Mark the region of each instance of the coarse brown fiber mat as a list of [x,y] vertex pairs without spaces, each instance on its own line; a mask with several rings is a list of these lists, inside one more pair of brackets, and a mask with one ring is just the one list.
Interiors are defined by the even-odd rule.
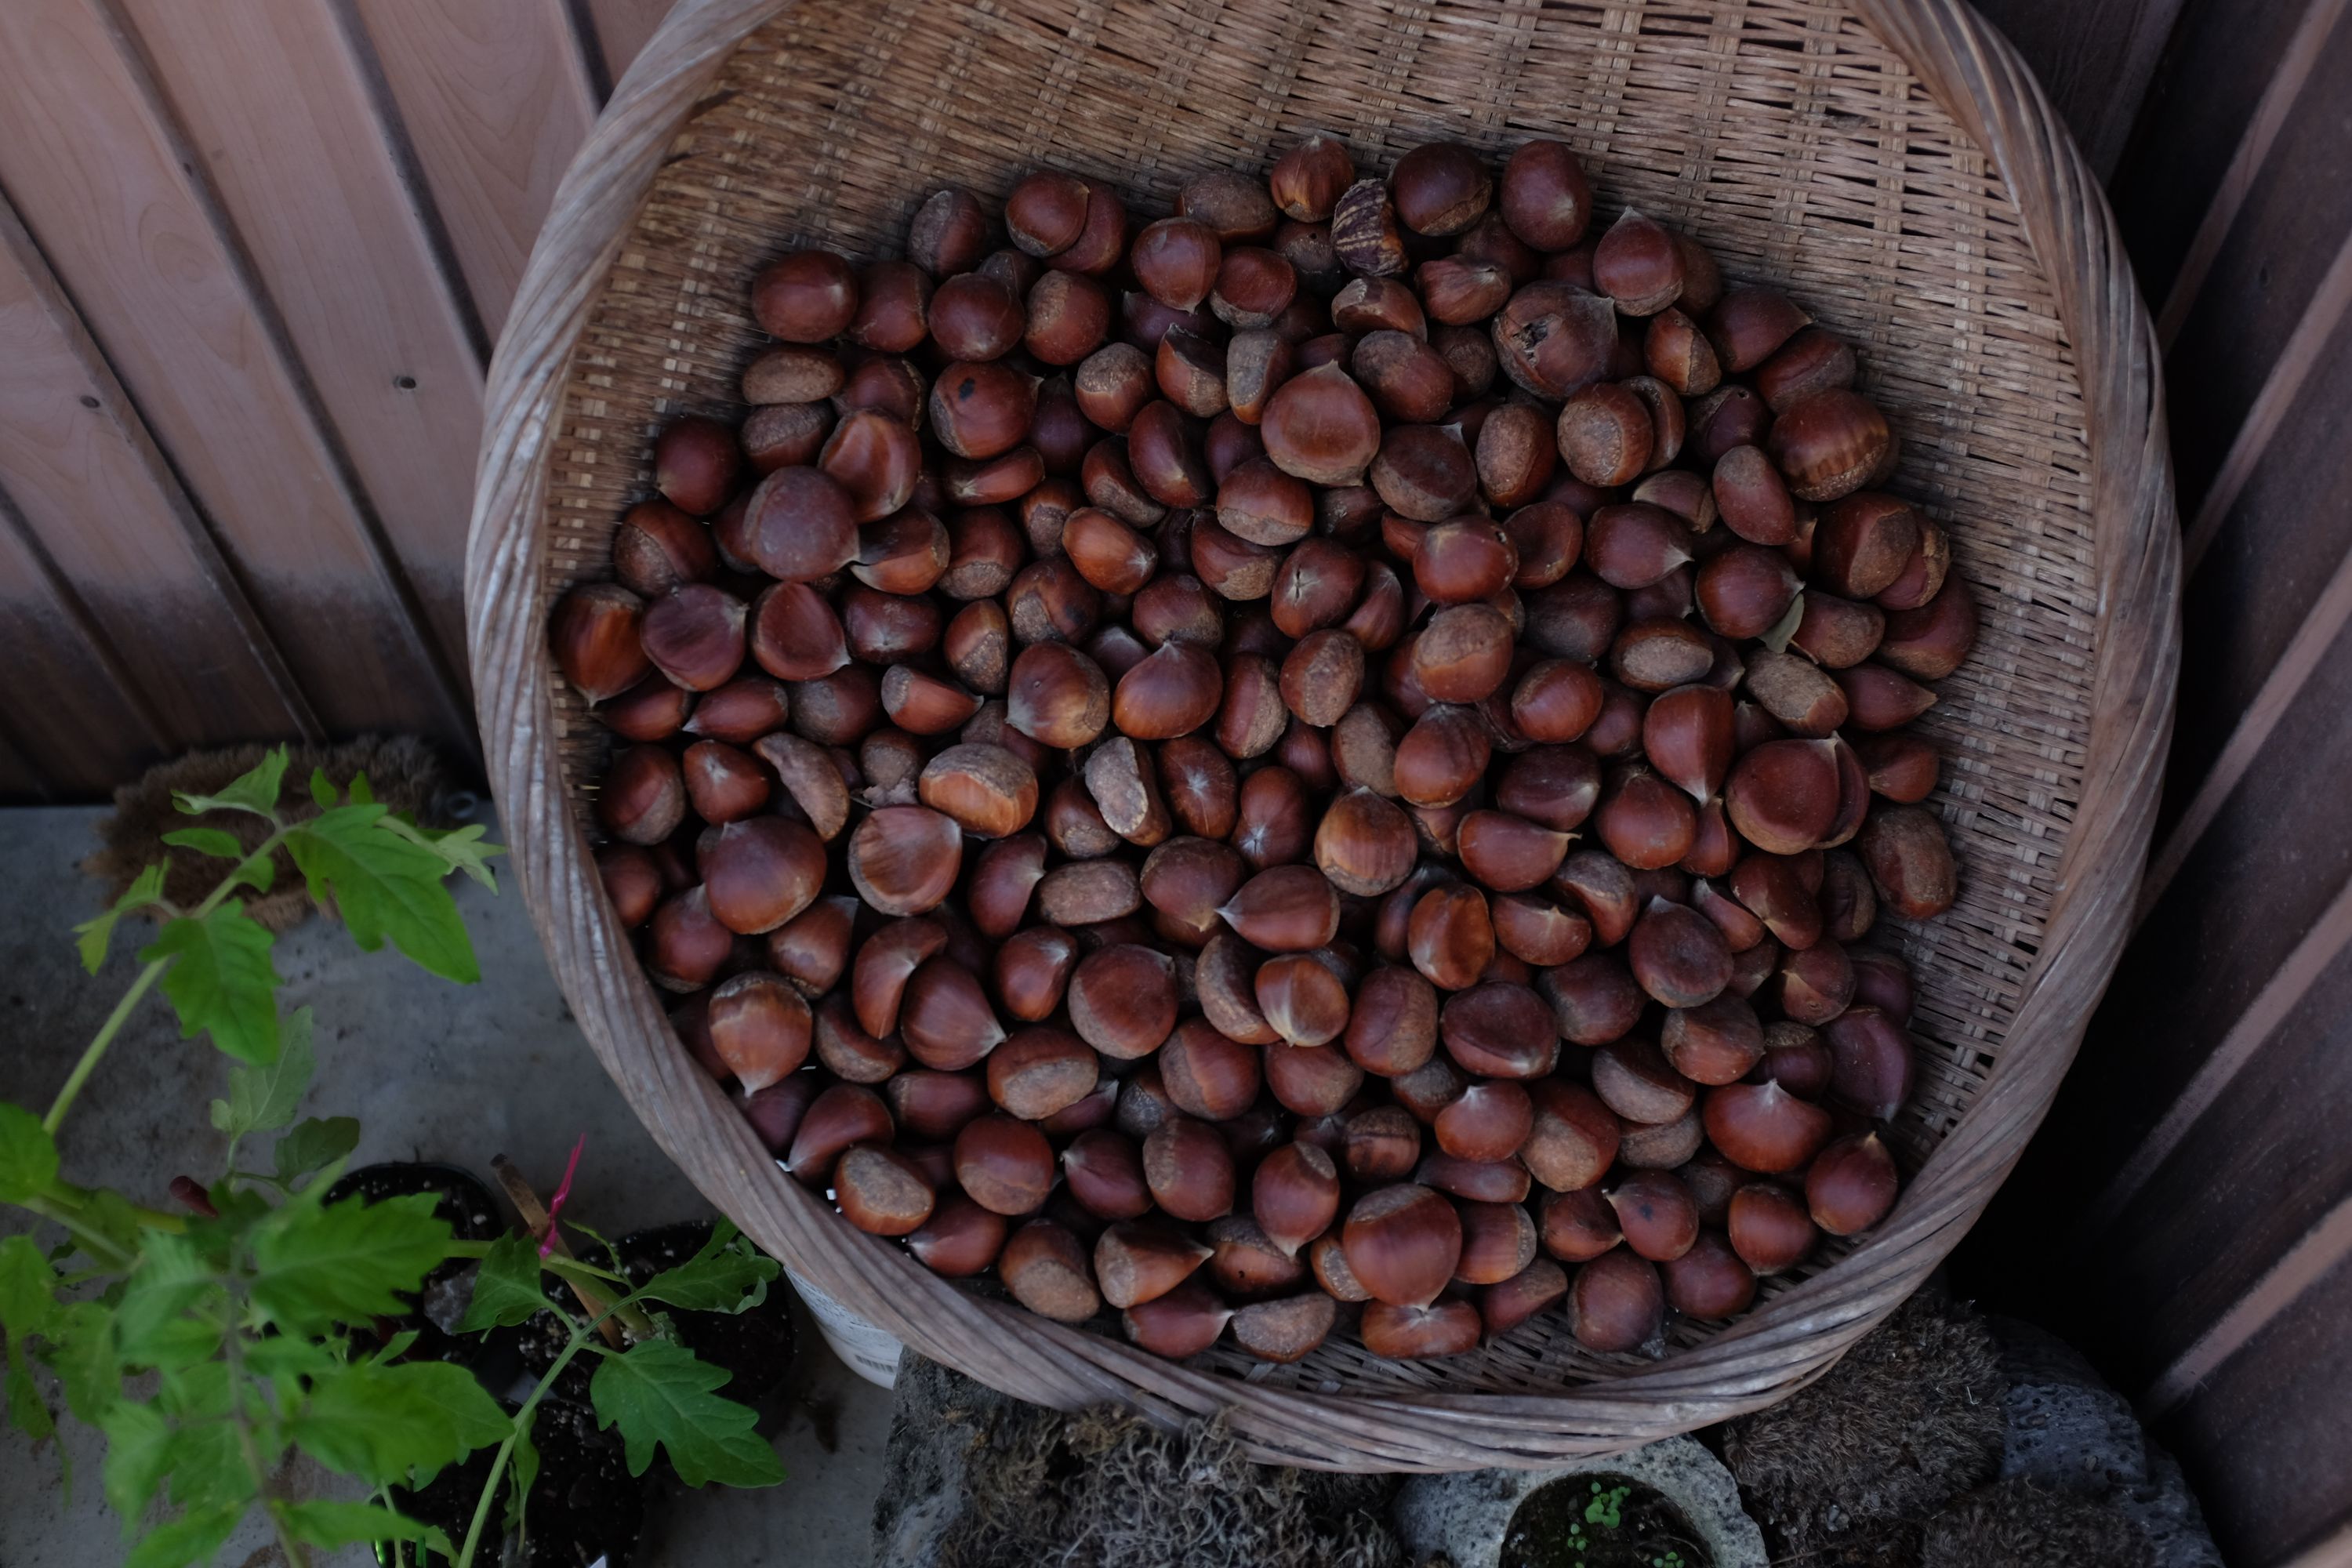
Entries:
[[[2149,330],[2097,186],[2014,53],[1958,0],[1687,0],[1681,4],[992,0],[685,0],[630,73],[562,187],[495,362],[467,580],[474,672],[486,748],[524,893],[591,1043],[670,1155],[761,1244],[914,1348],[1017,1395],[1067,1407],[1114,1397],[1164,1415],[1230,1407],[1261,1458],[1337,1468],[1453,1468],[1606,1452],[1760,1405],[1810,1380],[1920,1282],[1980,1211],[2044,1111],[2120,949],[2152,820],[2177,669],[2178,548]],[[1981,639],[1922,725],[1948,757],[1937,796],[1963,870],[1958,907],[1926,927],[1885,926],[1920,973],[1918,1089],[1895,1128],[1911,1181],[1894,1216],[1861,1242],[1769,1283],[1758,1308],[1728,1326],[1682,1325],[1662,1362],[1585,1352],[1550,1311],[1475,1354],[1430,1363],[1381,1361],[1341,1335],[1297,1365],[1266,1366],[1229,1349],[1176,1365],[939,1279],[786,1178],[675,1037],[597,884],[585,810],[605,736],[554,672],[542,635],[547,607],[573,582],[603,576],[619,513],[646,491],[651,434],[681,409],[738,415],[737,377],[761,338],[747,316],[748,280],[775,253],[820,243],[860,258],[896,253],[914,204],[950,181],[998,199],[1023,171],[1046,163],[1113,184],[1143,218],[1166,211],[1182,179],[1214,166],[1257,170],[1310,128],[1340,135],[1368,172],[1439,135],[1499,153],[1538,134],[1570,142],[1591,172],[1603,221],[1629,202],[1705,241],[1731,278],[1774,281],[1861,351],[1864,388],[1890,413],[1905,446],[1895,489],[1943,521],[1981,608]]]

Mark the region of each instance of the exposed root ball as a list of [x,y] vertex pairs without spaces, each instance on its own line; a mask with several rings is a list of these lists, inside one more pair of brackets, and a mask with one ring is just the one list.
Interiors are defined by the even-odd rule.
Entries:
[[1927,1522],[1921,1543],[1919,1568],[2153,1568],[2154,1547],[2136,1522],[2105,1503],[2043,1488],[2019,1478],[1999,1482],[1961,1497]]
[[1854,1347],[1829,1374],[1780,1404],[1726,1425],[1723,1455],[1775,1546],[1775,1556],[1818,1553],[1832,1563],[1907,1564],[1914,1563],[1918,1525],[1948,1500],[1989,1482],[1998,1471],[2005,1426],[2002,1401],[2005,1385],[1991,1334],[1979,1314],[1937,1293],[1921,1293]]

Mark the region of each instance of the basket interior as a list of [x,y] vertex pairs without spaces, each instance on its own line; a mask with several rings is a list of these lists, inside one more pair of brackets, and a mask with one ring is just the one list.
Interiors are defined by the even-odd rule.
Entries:
[[[765,340],[747,317],[748,280],[776,252],[818,243],[859,258],[898,254],[908,213],[931,189],[952,181],[995,199],[1026,169],[1050,163],[1117,186],[1143,221],[1167,211],[1182,179],[1214,166],[1255,170],[1309,129],[1342,136],[1368,172],[1440,135],[1499,153],[1538,134],[1568,140],[1586,161],[1604,222],[1629,202],[1705,241],[1730,278],[1774,281],[1861,351],[1864,388],[1887,409],[1905,445],[1896,489],[1945,523],[1982,615],[1978,647],[1920,726],[1947,757],[1936,798],[1962,867],[1958,904],[1925,928],[1884,918],[1872,941],[1898,946],[1919,973],[1917,1089],[1895,1127],[1901,1157],[1915,1171],[1969,1108],[1998,1059],[2042,936],[2088,745],[2095,626],[2089,461],[2079,384],[2041,268],[1992,167],[1886,48],[1839,5],[1778,0],[1600,5],[1243,0],[800,0],[728,58],[677,141],[604,287],[575,358],[549,477],[542,604],[580,580],[608,576],[609,540],[622,510],[648,492],[650,439],[662,422],[685,409],[736,416],[739,372]],[[1549,1312],[1480,1352],[1433,1363],[1387,1363],[1340,1334],[1300,1364],[1276,1368],[1223,1349],[1203,1363],[1255,1381],[1325,1392],[1529,1390],[1580,1382],[1627,1363],[1582,1351]],[[556,680],[555,732],[582,826],[607,740],[573,694]],[[1681,1343],[1719,1331],[1685,1323]],[[1797,1277],[1767,1282],[1768,1303]]]

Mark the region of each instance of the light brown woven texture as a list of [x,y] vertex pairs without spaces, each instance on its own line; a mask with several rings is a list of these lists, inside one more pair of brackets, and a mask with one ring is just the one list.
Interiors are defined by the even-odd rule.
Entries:
[[[1165,1416],[1232,1406],[1261,1458],[1341,1468],[1454,1468],[1604,1453],[1759,1406],[1806,1383],[1916,1286],[1979,1213],[2043,1113],[2119,952],[2154,809],[2177,665],[2177,544],[2149,329],[2101,195],[2040,91],[2005,44],[1958,0],[1691,0],[1605,5],[1083,0],[687,0],[632,70],[562,187],[495,362],[468,573],[468,614],[484,739],[521,888],[596,1053],[672,1158],[762,1245],[916,1350],[1026,1398],[1067,1408],[1115,1397]],[[1141,215],[1162,212],[1181,179],[1213,166],[1254,169],[1311,128],[1338,132],[1370,170],[1441,134],[1499,152],[1534,135],[1561,135],[1584,155],[1606,216],[1631,201],[1705,240],[1734,277],[1776,280],[1861,350],[1866,384],[1905,437],[1899,489],[1944,521],[1984,612],[1981,641],[1926,723],[1949,759],[1937,800],[1964,866],[1960,902],[1944,920],[1895,933],[1921,975],[1919,1089],[1896,1127],[1914,1176],[1893,1218],[1829,1267],[1772,1282],[1760,1307],[1725,1329],[1682,1328],[1663,1362],[1584,1353],[1552,1312],[1474,1355],[1426,1364],[1383,1362],[1341,1336],[1297,1366],[1266,1367],[1229,1350],[1174,1365],[938,1279],[785,1178],[675,1038],[595,881],[581,810],[604,742],[545,654],[545,610],[572,582],[603,575],[616,516],[645,490],[650,433],[680,408],[732,412],[738,372],[759,336],[745,316],[749,278],[773,253],[815,242],[861,257],[895,253],[913,204],[948,180],[995,196],[1042,163],[1113,182]]]

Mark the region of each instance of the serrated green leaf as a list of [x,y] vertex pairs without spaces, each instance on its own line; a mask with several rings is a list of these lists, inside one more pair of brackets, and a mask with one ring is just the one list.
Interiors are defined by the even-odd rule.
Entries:
[[251,1132],[289,1126],[315,1071],[312,1011],[306,1005],[285,1016],[281,1020],[278,1054],[274,1063],[230,1069],[228,1097],[210,1102],[211,1124],[235,1141]]
[[57,1273],[31,1237],[18,1233],[0,1239],[0,1325],[14,1341],[48,1333],[55,1321]]
[[702,1247],[688,1260],[655,1276],[634,1293],[634,1299],[660,1300],[683,1310],[739,1312],[763,1302],[767,1285],[780,1271],[776,1262],[757,1253],[730,1223],[719,1221]]
[[277,868],[274,849],[271,853],[255,855],[239,863],[231,875],[232,884],[249,887],[257,892],[266,893],[274,883]]
[[243,1505],[256,1496],[257,1487],[244,1455],[236,1426],[228,1420],[215,1419],[175,1426],[166,1448],[167,1492],[172,1501],[184,1507],[200,1509],[217,1504]]
[[442,882],[448,868],[442,856],[415,841],[382,828],[383,805],[341,805],[289,831],[286,842],[315,900],[330,899],[362,950],[375,952],[387,937],[414,962],[429,972],[463,984],[479,979],[473,948],[451,895]]
[[5,1379],[6,1402],[11,1424],[38,1443],[55,1434],[55,1418],[32,1378],[21,1341],[11,1337],[7,1349]]
[[300,1176],[323,1168],[348,1156],[357,1145],[361,1129],[355,1118],[339,1117],[323,1119],[307,1118],[286,1132],[273,1148],[273,1169],[279,1182],[291,1184]]
[[279,1512],[290,1534],[306,1544],[331,1547],[363,1542],[394,1541],[419,1541],[447,1558],[457,1555],[445,1533],[434,1526],[372,1504],[354,1502],[316,1501],[285,1505]]
[[539,1311],[553,1310],[541,1286],[541,1266],[535,1243],[527,1237],[508,1234],[495,1238],[478,1266],[471,1300],[457,1331],[462,1334],[521,1324]]
[[245,1512],[244,1502],[192,1510],[154,1531],[140,1541],[125,1560],[125,1568],[187,1568],[188,1564],[210,1562]]
[[287,1424],[288,1437],[327,1467],[373,1484],[408,1483],[412,1468],[427,1476],[478,1448],[501,1441],[511,1429],[510,1419],[467,1369],[437,1362],[386,1365],[361,1363],[345,1367],[314,1381],[307,1403]]
[[0,1202],[21,1205],[50,1189],[58,1173],[58,1154],[54,1141],[38,1118],[22,1108],[7,1102],[0,1102]]
[[185,815],[200,815],[212,809],[231,809],[272,816],[281,795],[283,777],[289,763],[289,749],[282,745],[271,749],[256,767],[213,795],[200,795],[184,792],[174,792],[179,809]]
[[166,871],[166,863],[159,862],[143,869],[121,896],[104,913],[72,928],[78,938],[77,948],[86,971],[95,975],[102,966],[115,929],[123,916],[153,904],[163,894]]
[[108,1437],[109,1445],[102,1470],[104,1490],[110,1505],[123,1518],[125,1536],[131,1532],[160,1484],[167,1465],[171,1428],[164,1417],[150,1406],[127,1401],[115,1405],[99,1423]]
[[336,1323],[355,1322],[404,1310],[398,1293],[416,1291],[427,1272],[447,1258],[454,1239],[448,1226],[433,1214],[438,1199],[430,1193],[398,1197],[368,1205],[352,1199],[322,1207],[307,1194],[277,1211],[254,1232],[253,1253],[257,1271],[250,1285],[251,1300],[266,1318],[289,1332],[322,1332]]
[[483,825],[469,825],[445,831],[420,827],[404,816],[385,816],[378,826],[424,847],[440,858],[448,870],[459,871],[495,894],[497,882],[487,863],[489,858],[505,852],[501,846],[481,842],[487,830]]
[[631,1474],[643,1475],[651,1465],[656,1446],[667,1451],[673,1468],[689,1488],[715,1480],[739,1488],[772,1485],[782,1480],[782,1470],[772,1446],[754,1432],[755,1413],[746,1405],[719,1396],[714,1391],[729,1381],[728,1372],[702,1362],[681,1346],[664,1340],[647,1340],[623,1353],[604,1355],[591,1380],[591,1394],[601,1429],[619,1426]]
[[277,1334],[253,1341],[244,1351],[246,1367],[254,1377],[291,1384],[297,1379],[315,1377],[330,1373],[344,1363],[324,1342],[296,1334]]
[[247,857],[247,848],[232,835],[219,828],[194,827],[163,835],[163,842],[170,846],[187,848],[210,858],[237,860]]
[[98,1426],[120,1398],[121,1371],[113,1342],[113,1315],[98,1301],[77,1301],[58,1308],[47,1332],[48,1343],[43,1357],[58,1377],[68,1408],[83,1422]]
[[180,1017],[183,1039],[208,1029],[217,1048],[247,1063],[274,1062],[281,1043],[275,990],[282,982],[271,961],[272,935],[244,914],[242,903],[232,898],[200,919],[190,915],[167,921],[155,942],[139,954],[143,963],[173,960],[160,984]]
[[322,809],[331,809],[338,804],[340,796],[338,791],[321,768],[314,767],[309,779],[309,791],[314,804]]
[[139,1264],[128,1281],[115,1313],[116,1342],[125,1363],[137,1365],[179,1366],[210,1359],[220,1348],[222,1324],[187,1316],[208,1294],[218,1294],[208,1261],[190,1237],[164,1233],[149,1233]]

